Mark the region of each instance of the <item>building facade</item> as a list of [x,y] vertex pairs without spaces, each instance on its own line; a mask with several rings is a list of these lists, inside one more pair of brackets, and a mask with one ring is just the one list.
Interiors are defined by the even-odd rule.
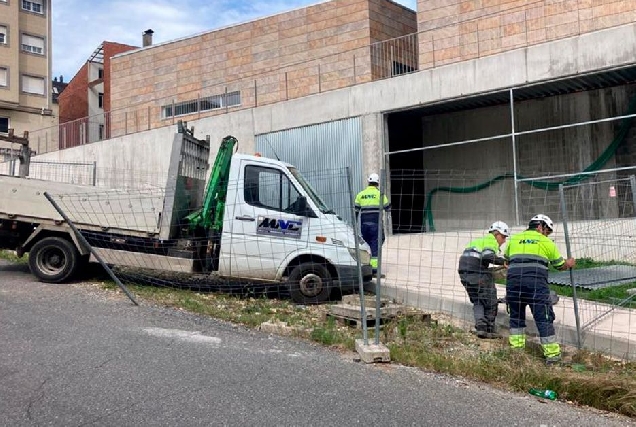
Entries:
[[[56,121],[52,99],[52,76],[51,65],[52,61],[51,36],[51,0],[0,0],[0,133],[6,133],[10,127],[20,137],[24,132],[53,126]],[[49,141],[54,146],[56,141]],[[49,147],[43,147],[45,152]]]
[[62,149],[110,138],[109,115],[111,100],[111,81],[110,66],[111,58],[118,54],[138,48],[138,47],[107,41],[103,41],[94,51],[85,63],[68,84],[63,93],[59,94],[59,148]]
[[[172,124],[178,118],[189,120],[274,103],[364,83],[387,75],[370,46],[375,43],[411,35],[417,31],[416,12],[388,0],[333,0],[314,5],[126,53],[112,59],[111,97],[113,108],[111,127],[113,136],[140,130],[145,130]],[[406,58],[396,53],[393,62],[394,74],[416,70],[416,56]],[[418,48],[413,42],[411,50]]]

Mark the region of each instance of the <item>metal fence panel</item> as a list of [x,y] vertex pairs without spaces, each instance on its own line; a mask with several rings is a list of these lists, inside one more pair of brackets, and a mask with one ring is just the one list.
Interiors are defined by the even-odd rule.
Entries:
[[[362,126],[360,117],[308,126],[260,135],[256,135],[256,150],[266,157],[278,158],[295,166],[308,180],[315,188],[320,196],[333,210],[350,224],[352,223],[349,195],[346,189],[345,168],[349,167],[352,175],[354,193],[361,190],[363,186],[363,175],[362,158],[363,154],[362,139]],[[325,177],[325,171],[333,171],[333,179],[317,179]]]

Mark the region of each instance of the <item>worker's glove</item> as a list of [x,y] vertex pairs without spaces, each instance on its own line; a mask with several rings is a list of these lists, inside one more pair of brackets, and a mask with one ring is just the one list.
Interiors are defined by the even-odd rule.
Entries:
[[498,266],[494,267],[490,267],[488,270],[492,275],[494,280],[502,280],[506,279],[507,275],[507,268],[503,266]]

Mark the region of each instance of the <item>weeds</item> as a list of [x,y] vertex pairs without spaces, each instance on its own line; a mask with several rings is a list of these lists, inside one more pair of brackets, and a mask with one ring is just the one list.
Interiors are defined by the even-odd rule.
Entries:
[[28,262],[28,258],[26,257],[27,256],[19,257],[15,254],[15,251],[5,250],[0,250],[0,259],[4,259],[4,260],[12,262],[21,264],[25,264]]

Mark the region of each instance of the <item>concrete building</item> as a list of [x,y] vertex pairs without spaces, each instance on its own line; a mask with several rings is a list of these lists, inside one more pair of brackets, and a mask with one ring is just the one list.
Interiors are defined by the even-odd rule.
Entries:
[[[217,141],[229,133],[239,137],[242,151],[275,154],[307,171],[350,168],[357,190],[368,172],[386,168],[395,211],[393,228],[396,233],[483,227],[493,213],[515,225],[538,211],[558,216],[558,197],[546,180],[530,184],[522,179],[567,173],[576,174],[590,168],[619,168],[633,163],[634,141],[631,132],[619,132],[622,121],[611,119],[629,112],[636,79],[635,14],[627,0],[598,5],[562,0],[531,2],[479,2],[419,1],[417,14],[386,0],[334,0],[286,13],[118,55],[112,61],[113,136],[135,133],[135,142],[157,143],[152,132],[136,133],[171,124],[181,117]],[[413,28],[402,19],[417,19],[417,64],[400,60],[394,48],[402,38],[377,42],[384,37],[408,34]],[[630,196],[624,193],[613,202],[602,199],[592,209],[599,215],[620,215]],[[378,36],[378,21],[391,28]]]
[[[375,43],[416,33],[416,15],[414,11],[387,0],[332,0],[326,2],[156,45],[116,56],[112,61],[113,136],[132,130],[144,130],[172,124],[176,117],[190,120],[289,100],[371,81],[388,73],[369,48]],[[395,74],[413,70],[417,67],[414,42],[409,45],[411,54],[403,54],[404,47],[397,45],[391,66]],[[114,110],[126,106],[128,112]]]
[[63,149],[110,138],[110,127],[109,112],[111,108],[111,78],[110,65],[112,57],[118,54],[138,48],[138,47],[107,41],[103,41],[93,52],[84,64],[68,84],[63,93],[59,95],[59,148]]
[[10,0],[0,0],[0,132],[5,134],[10,127],[15,130],[16,135],[21,135],[26,131],[51,127],[55,122],[53,115],[51,79],[51,2],[47,0],[16,1]]

